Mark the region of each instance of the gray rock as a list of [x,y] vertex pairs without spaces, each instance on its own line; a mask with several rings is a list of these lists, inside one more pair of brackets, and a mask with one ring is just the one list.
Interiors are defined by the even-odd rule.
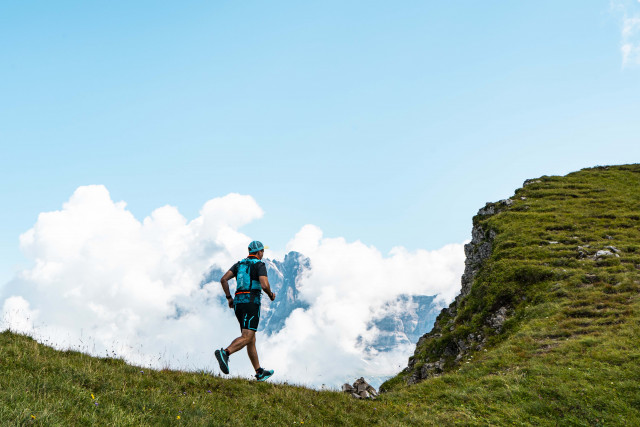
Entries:
[[437,376],[443,372],[444,361],[441,359],[437,361],[432,363],[425,363],[421,369],[421,376],[423,379],[428,377]]
[[443,352],[443,355],[447,357],[451,357],[456,356],[459,352],[459,347],[454,343],[449,343],[445,348]]
[[370,395],[372,397],[377,397],[379,395],[377,391],[371,386],[370,385],[367,389],[367,391]]
[[343,392],[350,393],[354,392],[355,390],[350,384],[346,383],[344,385],[343,383],[342,390]]
[[469,349],[469,347],[466,341],[462,339],[460,339],[456,341],[456,345],[457,345],[460,352],[463,353],[467,352]]
[[360,379],[356,380],[352,386],[346,383],[342,387],[343,392],[351,394],[352,397],[359,399],[365,398],[366,399],[374,399],[378,396],[378,392],[369,384],[366,381],[362,376]]
[[487,203],[485,207],[480,209],[478,212],[478,215],[493,215],[495,212],[495,207],[493,203]]
[[503,306],[496,311],[488,320],[489,325],[497,332],[501,331],[503,325],[507,318],[507,312],[508,312],[507,308]]
[[410,385],[416,384],[420,382],[422,379],[422,378],[419,371],[415,370],[417,371],[413,371],[413,372],[409,378],[407,380],[407,384]]
[[578,258],[581,259],[587,258],[590,257],[590,251],[586,248],[589,248],[588,244],[584,246],[578,246]]
[[614,256],[614,253],[608,250],[598,250],[595,255],[595,259],[598,259],[611,256]]
[[614,253],[620,253],[621,251],[615,247],[613,246],[608,246],[604,248],[607,249],[608,249]]
[[514,200],[508,199],[504,199],[494,203],[488,203],[482,208],[478,211],[478,215],[493,215],[500,212],[504,210],[508,207],[512,206]]

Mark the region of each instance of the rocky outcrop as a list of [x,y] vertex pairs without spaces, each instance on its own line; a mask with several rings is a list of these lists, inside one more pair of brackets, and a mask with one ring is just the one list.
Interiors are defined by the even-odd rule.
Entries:
[[298,252],[292,251],[285,255],[284,261],[272,260],[265,259],[269,279],[273,292],[279,296],[275,301],[264,304],[262,308],[261,319],[258,329],[259,332],[264,332],[268,335],[278,332],[283,328],[287,318],[294,310],[299,308],[306,309],[310,306],[299,297],[302,278],[311,268],[311,262],[309,258]]
[[578,251],[577,258],[580,259],[585,259],[598,260],[609,257],[620,257],[620,250],[613,246],[607,246],[603,249],[600,250],[594,249],[589,245],[585,245],[583,246],[578,246],[577,253]]
[[361,378],[355,381],[352,385],[345,383],[342,387],[342,391],[349,394],[353,397],[357,399],[370,399],[374,400],[378,396],[378,392],[369,384],[366,381],[362,376]]
[[[480,350],[486,345],[487,337],[480,331],[452,340],[434,352],[425,356],[421,354],[426,341],[441,338],[446,331],[453,331],[459,308],[470,292],[476,276],[492,253],[496,231],[488,228],[482,220],[508,209],[514,203],[510,198],[496,203],[488,203],[477,212],[472,230],[472,240],[465,247],[465,269],[461,279],[461,289],[460,293],[449,307],[442,310],[436,321],[432,330],[421,337],[418,341],[414,355],[409,359],[408,366],[404,371],[407,375],[407,383],[413,384],[429,377],[440,375],[449,364],[461,362],[471,350]],[[487,326],[498,334],[511,312],[509,307],[501,307],[487,319]]]

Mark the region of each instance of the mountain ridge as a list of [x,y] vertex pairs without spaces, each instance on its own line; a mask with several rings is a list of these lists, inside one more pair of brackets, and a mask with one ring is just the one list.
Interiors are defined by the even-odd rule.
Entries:
[[[618,339],[612,325],[627,324],[637,312],[634,308],[640,287],[640,215],[640,164],[582,169],[564,177],[546,176],[525,181],[512,197],[483,207],[473,219],[472,240],[465,248],[467,258],[461,293],[450,306],[441,311],[431,331],[421,337],[407,367],[397,376],[382,385],[383,392],[397,389],[402,383],[415,384],[460,369],[486,352],[508,343],[511,337],[521,335],[525,329],[531,334],[529,346],[538,347],[536,355],[563,350],[564,342],[587,336],[595,343]],[[547,313],[544,332],[529,332],[530,324],[536,323],[540,312]],[[635,351],[630,356],[639,357]]]

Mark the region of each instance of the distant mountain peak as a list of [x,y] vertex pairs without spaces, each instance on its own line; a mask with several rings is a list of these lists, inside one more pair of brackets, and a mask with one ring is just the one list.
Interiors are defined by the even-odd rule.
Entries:
[[[407,344],[415,344],[420,336],[431,329],[439,310],[434,303],[434,296],[403,294],[383,305],[380,316],[374,318],[369,322],[368,330],[376,329],[377,333],[372,341],[366,342],[359,336],[358,343],[365,352],[372,351],[386,352]],[[292,250],[281,260],[264,259],[272,291],[277,294],[276,301],[262,300],[261,320],[257,331],[271,335],[281,330],[284,326],[287,319],[295,309],[307,310],[310,306],[308,302],[303,300],[300,295],[304,277],[311,272],[312,262],[307,256]],[[223,269],[214,266],[205,275],[201,286],[211,283],[217,283],[224,273]],[[226,299],[221,294],[218,299],[219,304],[226,305]]]

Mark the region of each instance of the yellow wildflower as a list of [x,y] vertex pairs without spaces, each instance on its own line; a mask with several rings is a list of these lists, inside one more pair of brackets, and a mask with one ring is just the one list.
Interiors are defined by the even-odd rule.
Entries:
[[95,399],[93,392],[91,395],[92,399]]
[[33,419],[36,419],[36,416],[35,415],[31,415],[32,420]]
[[178,419],[179,421],[180,417],[179,414],[176,419]]

